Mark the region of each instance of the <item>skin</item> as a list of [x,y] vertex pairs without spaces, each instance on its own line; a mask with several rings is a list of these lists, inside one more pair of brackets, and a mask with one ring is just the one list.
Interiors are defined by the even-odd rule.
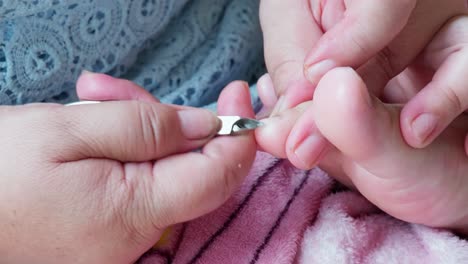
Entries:
[[[302,0],[290,1],[272,0],[261,2],[260,14],[265,42],[265,58],[278,102],[267,111],[273,116],[285,110],[312,99],[318,82],[331,69],[342,66],[353,67],[363,79],[370,91],[385,102],[406,103],[401,114],[403,135],[406,143],[415,148],[422,148],[428,145],[461,113],[466,109],[468,98],[464,73],[457,74],[465,68],[465,37],[457,33],[450,35],[439,33],[453,18],[466,13],[466,1],[458,0],[441,1],[435,0],[418,1],[414,0],[396,1],[390,0],[378,1],[366,0],[360,1],[328,0]],[[314,147],[308,151],[309,155],[301,157],[287,156],[293,164],[301,168],[310,168],[319,162],[323,152],[330,148],[329,142],[317,132]],[[307,121],[299,119],[290,134],[302,134],[311,132]],[[280,157],[286,157],[287,149],[298,148],[297,140],[290,139],[282,152]],[[427,50],[427,45],[434,42],[439,44],[432,44],[432,50]]]
[[[463,1],[298,1],[292,3],[279,0],[262,1],[262,23],[265,31],[267,64],[274,80],[265,75],[260,91],[263,100],[276,116],[255,133],[260,147],[280,157],[287,157],[299,167],[309,168],[321,160],[320,165],[339,179],[356,188],[379,207],[398,218],[411,222],[466,231],[468,219],[465,203],[468,194],[466,173],[468,164],[463,144],[467,130],[465,116],[453,121],[466,107],[464,74],[448,74],[464,70],[465,39],[452,32],[460,20],[446,23],[466,7]],[[53,105],[30,105],[19,107],[0,107],[2,134],[0,193],[0,253],[5,263],[51,262],[62,263],[131,263],[156,242],[167,226],[201,216],[220,206],[241,183],[253,161],[256,148],[253,134],[236,137],[211,138],[219,123],[212,115],[201,110],[163,105],[139,87],[127,81],[115,79],[108,76],[85,73],[78,82],[77,89],[80,99],[122,101],[72,107]],[[219,100],[219,113],[254,117],[245,83],[235,82],[226,88]],[[437,127],[427,139],[414,134],[410,122],[422,112],[438,113]],[[297,157],[296,147],[311,133],[317,133],[327,147],[316,146],[303,153],[311,155],[305,159]],[[196,124],[180,117],[183,110],[197,116]],[[333,61],[318,71],[311,71],[312,66],[326,59]],[[427,49],[427,44],[444,24],[445,28]],[[369,27],[361,28],[362,21],[376,21]],[[204,148],[201,153],[186,152],[200,147]],[[278,14],[291,18],[278,20]],[[384,103],[408,103],[404,106]],[[339,66],[352,66],[355,70]]]
[[[468,162],[465,139],[468,127],[467,117],[463,114],[453,121],[428,145],[423,148],[416,148],[408,145],[405,136],[407,121],[405,115],[411,102],[402,105],[408,98],[383,99],[378,97],[358,69],[338,67],[329,71],[321,79],[316,87],[313,100],[281,112],[270,118],[263,120],[267,125],[256,131],[257,143],[266,151],[281,157],[286,157],[297,166],[305,169],[315,165],[318,159],[320,166],[342,182],[358,190],[369,200],[394,217],[410,222],[436,227],[450,228],[466,233],[468,229],[468,211],[465,206],[468,195]],[[464,67],[463,55],[468,25],[468,18],[461,16],[451,20],[440,30],[427,47],[401,78],[413,78],[406,83],[392,83],[388,85],[400,85],[403,91],[422,89],[421,94],[429,87],[416,85],[424,82],[428,76],[432,77],[431,83],[450,79],[467,78],[450,72],[451,69],[460,69]],[[271,98],[275,95],[274,81],[264,76],[259,88],[261,98],[266,100],[267,107],[275,104]],[[320,147],[307,141],[309,135],[320,134],[329,145],[326,150],[317,151]],[[298,157],[297,146],[306,141],[305,158]],[[418,71],[417,65],[424,65],[428,71]]]
[[[204,110],[166,105],[161,104],[141,88],[130,82],[112,78],[106,75],[85,73],[78,81],[77,90],[81,99],[96,100],[128,100],[67,107],[49,104],[41,104],[11,107],[0,106],[1,139],[0,216],[0,254],[4,263],[132,263],[158,241],[164,229],[170,225],[190,220],[205,214],[222,205],[241,183],[249,171],[255,155],[256,147],[253,135],[249,134],[235,137],[213,137],[219,125],[217,118],[211,113]],[[253,117],[248,89],[245,83],[235,81],[224,90],[219,100],[219,114],[231,114]],[[201,153],[186,152],[202,147]]]
[[399,118],[402,109],[400,104],[386,104],[371,94],[360,76],[350,68],[338,68],[327,73],[317,87],[313,107],[304,105],[288,110],[273,118],[264,120],[266,125],[256,130],[256,137],[259,144],[266,148],[266,142],[278,142],[285,145],[288,138],[288,133],[297,118],[308,116],[311,127],[320,131],[333,146],[323,158],[319,166],[330,173],[334,177],[351,187],[356,189],[373,203],[389,214],[405,221],[436,227],[450,228],[466,233],[468,225],[466,202],[468,195],[468,178],[466,174],[468,167],[468,159],[465,153],[463,142],[468,128],[468,121],[465,116],[454,121],[444,133],[429,146],[423,149],[415,149],[406,144],[401,134]]

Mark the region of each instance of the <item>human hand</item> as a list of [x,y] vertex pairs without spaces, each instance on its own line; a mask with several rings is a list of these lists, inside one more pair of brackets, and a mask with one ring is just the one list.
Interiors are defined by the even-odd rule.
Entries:
[[265,42],[265,57],[268,70],[273,80],[276,92],[279,99],[276,111],[287,109],[312,98],[314,88],[325,73],[335,67],[345,66],[355,68],[377,96],[381,95],[383,89],[389,81],[412,63],[442,26],[455,16],[466,13],[466,1],[458,0],[440,1],[436,0],[374,1],[370,0],[360,1],[328,0],[298,0],[286,2],[279,0],[261,1],[260,15]]
[[[407,120],[401,118],[403,107],[397,99],[394,104],[386,104],[373,95],[357,72],[348,68],[338,68],[327,73],[318,85],[313,102],[307,102],[264,121],[266,125],[256,131],[257,140],[261,146],[268,146],[267,142],[275,142],[280,145],[296,144],[309,134],[288,134],[297,124],[299,120],[305,122],[311,134],[316,130],[334,145],[327,153],[320,153],[320,167],[339,180],[349,186],[357,189],[372,202],[388,213],[402,220],[437,227],[453,228],[468,233],[468,212],[465,205],[468,193],[466,172],[468,168],[468,140],[465,136],[468,130],[468,115],[460,115],[433,143],[422,149],[413,148],[406,144],[402,131],[404,125]],[[443,27],[419,59],[426,62],[435,69],[452,54],[451,49],[466,42],[468,17],[458,17]],[[465,62],[461,60],[455,60],[450,63],[454,69],[462,68]],[[301,162],[288,152],[290,159],[297,164]],[[271,104],[274,91],[271,87],[269,98]],[[458,78],[464,74],[458,71]],[[299,140],[294,143],[289,140]]]
[[389,214],[404,221],[442,228],[449,228],[468,233],[468,210],[465,203],[468,198],[468,159],[463,146],[465,135],[468,130],[468,118],[465,114],[455,121],[430,145],[423,149],[415,149],[405,143],[400,130],[400,122],[401,104],[385,104],[377,98],[369,93],[368,88],[358,74],[350,68],[337,68],[326,74],[317,87],[314,101],[311,107],[298,107],[287,110],[275,117],[276,121],[268,123],[256,131],[257,138],[261,138],[264,133],[277,132],[269,139],[284,145],[288,139],[286,131],[290,130],[298,116],[310,118],[310,126],[318,130],[335,146],[324,156],[319,166],[340,181],[357,190],[373,203]]
[[[458,33],[454,26],[444,28],[432,42],[430,48],[426,48],[428,43],[446,22],[456,14],[466,11],[465,1],[456,0],[443,2],[439,1],[356,1],[345,3],[338,1],[311,1],[309,9],[309,1],[297,1],[285,3],[281,1],[263,1],[261,10],[265,39],[265,50],[267,63],[272,81],[266,75],[258,82],[259,94],[264,97],[268,89],[263,87],[273,86],[279,99],[276,104],[268,103],[266,108],[273,109],[273,115],[311,99],[317,83],[323,75],[332,68],[343,65],[355,68],[373,94],[390,103],[405,103],[412,99],[405,107],[402,113],[402,120],[406,120],[402,127],[404,138],[413,147],[426,147],[464,107],[459,105],[457,100],[465,97],[463,87],[458,84],[464,74],[445,74],[451,71],[459,71],[463,68],[461,52],[456,48],[464,47],[465,35]],[[279,157],[288,158],[299,168],[312,168],[319,160],[320,156],[330,148],[329,143],[311,126],[307,118],[296,118],[297,122],[292,131],[284,131],[292,136],[314,132],[314,142],[310,142],[310,146],[298,151],[299,139],[291,138],[284,147],[267,139],[258,141],[262,148]],[[308,77],[311,82],[307,82],[303,73],[304,61],[307,66],[326,59],[331,59],[333,63]],[[422,121],[416,123],[419,128],[412,129],[415,118],[426,109],[436,109],[438,121],[434,130],[430,130],[431,120],[423,117]],[[276,20],[279,11],[284,16],[292,19]],[[434,72],[440,69],[434,82],[430,82]],[[454,93],[452,86],[456,86]],[[314,47],[310,53],[310,47]]]
[[[129,82],[98,74],[86,74],[79,79],[77,90],[82,100],[136,100],[108,102],[93,105],[65,106],[46,104],[38,104],[14,107],[0,106],[1,137],[0,218],[0,253],[3,263],[131,263],[155,244],[167,226],[192,219],[207,213],[221,205],[240,184],[252,164],[256,149],[252,134],[229,137],[211,137],[216,133],[219,123],[214,115],[204,110],[160,104],[142,89]],[[248,89],[244,84],[237,82],[228,86],[221,96],[219,102],[219,114],[253,116]],[[189,152],[200,147],[204,147],[201,153]]]

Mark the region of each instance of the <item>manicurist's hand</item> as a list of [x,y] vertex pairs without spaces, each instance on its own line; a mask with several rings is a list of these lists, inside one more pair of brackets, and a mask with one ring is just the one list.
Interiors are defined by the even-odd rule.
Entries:
[[[252,133],[233,137],[213,137],[220,125],[215,115],[205,110],[161,104],[142,89],[128,81],[115,79],[105,75],[85,73],[79,80],[77,87],[80,98],[84,100],[113,100],[99,104],[72,106],[41,104],[0,108],[0,231],[0,254],[3,263],[132,263],[156,243],[164,229],[170,225],[196,218],[219,207],[240,184],[250,168],[257,148]],[[236,81],[228,86],[219,99],[219,114],[253,116],[248,90],[245,84]],[[201,153],[191,151],[202,147]]]

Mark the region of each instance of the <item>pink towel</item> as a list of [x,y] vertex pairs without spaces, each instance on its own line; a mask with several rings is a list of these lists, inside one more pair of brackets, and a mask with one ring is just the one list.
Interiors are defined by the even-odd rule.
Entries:
[[383,213],[361,196],[350,191],[333,191],[336,183],[319,169],[306,172],[295,169],[285,161],[280,161],[263,153],[259,153],[253,169],[241,188],[225,205],[214,212],[196,220],[170,228],[155,248],[146,253],[138,262],[143,264],[170,263],[320,263],[468,263],[468,242],[463,240],[448,232],[402,222]]

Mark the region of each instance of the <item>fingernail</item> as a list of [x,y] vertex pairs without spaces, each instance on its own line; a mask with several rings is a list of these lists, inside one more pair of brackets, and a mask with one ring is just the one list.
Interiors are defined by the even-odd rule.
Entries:
[[212,136],[216,134],[219,129],[221,125],[221,121],[211,112],[207,110],[201,109],[192,109],[190,110],[182,110],[178,112],[180,123],[181,130],[184,136],[188,139],[193,140],[204,139]]
[[277,103],[274,108],[271,114],[271,116],[276,116],[276,115],[284,110],[285,110],[286,106],[285,101],[285,96],[283,95],[278,99]]
[[330,70],[336,67],[336,63],[334,61],[330,60],[326,60],[313,64],[306,69],[306,78],[313,84],[317,85],[322,77]]
[[267,118],[270,114],[271,112],[267,109],[264,107],[256,114],[256,119],[260,119]]
[[316,133],[313,133],[307,137],[301,142],[299,144],[294,151],[294,153],[303,164],[307,167],[312,168],[318,162],[322,155],[325,149],[326,145],[326,141],[324,137]]
[[438,118],[434,115],[432,114],[424,113],[420,115],[412,122],[411,126],[413,133],[413,135],[417,137],[420,141],[422,143],[426,141],[430,135],[435,129],[437,125]]
[[83,69],[80,74],[80,76],[90,75],[95,74],[93,72]]
[[273,82],[269,74],[267,73],[260,77],[257,82],[257,87],[261,87],[268,91],[274,91],[273,84]]
[[269,74],[266,74],[259,78],[259,79],[257,83],[257,89],[260,95],[261,92],[263,96],[262,101],[266,107],[272,108],[278,99],[275,91],[274,88],[273,82]]

